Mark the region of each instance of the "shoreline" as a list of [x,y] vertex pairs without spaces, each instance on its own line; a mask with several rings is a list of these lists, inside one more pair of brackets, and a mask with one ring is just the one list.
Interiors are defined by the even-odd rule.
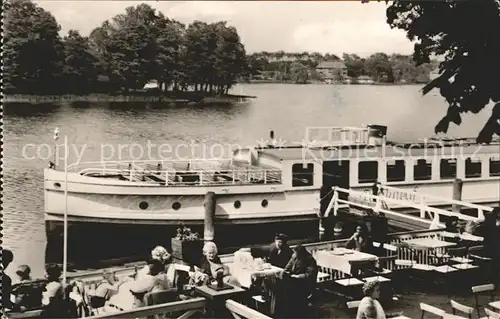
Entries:
[[320,81],[310,81],[306,83],[296,83],[288,81],[282,81],[260,80],[252,80],[248,82],[243,82],[240,84],[276,84],[299,85],[343,85],[366,86],[372,86],[376,85],[381,86],[405,86],[420,85],[424,85],[427,83],[395,83],[385,82],[363,83],[354,83],[336,82],[328,83]]
[[68,102],[159,102],[173,104],[181,104],[216,103],[225,103],[240,102],[248,99],[257,98],[256,96],[238,95],[209,95],[203,96],[199,93],[185,94],[184,92],[185,98],[179,98],[168,96],[136,94],[120,94],[116,95],[104,94],[74,95],[67,94],[63,95],[37,95],[19,94],[5,95],[3,99],[3,103],[33,103]]

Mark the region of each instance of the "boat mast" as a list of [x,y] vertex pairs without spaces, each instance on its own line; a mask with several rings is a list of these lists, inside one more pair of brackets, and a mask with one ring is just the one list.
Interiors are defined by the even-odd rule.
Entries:
[[[64,137],[64,177],[65,181],[64,185],[64,200],[65,204],[64,213],[63,238],[63,282],[66,282],[67,276],[67,249],[68,251],[67,244],[68,227],[67,218],[67,200],[68,184],[67,180],[68,160],[68,145],[67,134]],[[59,138],[59,129],[56,127],[54,131],[54,139],[56,142]],[[56,147],[57,150],[57,144]]]

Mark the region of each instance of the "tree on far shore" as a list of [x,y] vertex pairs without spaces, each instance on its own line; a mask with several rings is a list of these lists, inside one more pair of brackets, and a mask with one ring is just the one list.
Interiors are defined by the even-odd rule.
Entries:
[[62,42],[59,36],[60,27],[52,14],[29,1],[21,0],[14,0],[3,3],[4,14],[3,27],[4,35],[3,56],[5,92],[38,94],[39,93],[57,93],[61,90],[64,50]]
[[430,55],[444,56],[444,61],[439,64],[439,76],[424,87],[423,91],[424,95],[433,89],[438,89],[449,105],[446,115],[435,127],[436,133],[442,132],[446,133],[451,122],[459,126],[462,122],[461,114],[469,112],[476,114],[485,108],[490,102],[494,104],[492,113],[477,137],[477,141],[481,143],[491,143],[494,134],[500,135],[500,1],[496,0],[468,1],[407,1],[397,0],[390,3],[387,12],[387,21],[391,27],[406,30],[409,40],[418,40],[415,45],[414,60],[419,64],[428,63]]
[[[249,72],[245,49],[235,28],[222,21],[211,23],[196,21],[187,27],[182,23],[168,18],[147,4],[128,7],[123,14],[119,14],[104,22],[90,33],[89,37],[83,37],[73,29],[62,40],[59,35],[60,27],[52,15],[29,0],[13,0],[4,4],[4,42],[4,75],[5,91],[10,94],[14,93],[29,94],[80,94],[117,91],[141,91],[147,83],[154,80],[159,84],[159,90],[164,92],[169,89],[180,91],[194,90],[205,94],[224,94],[236,83],[237,79]],[[109,79],[105,85],[103,78]]]

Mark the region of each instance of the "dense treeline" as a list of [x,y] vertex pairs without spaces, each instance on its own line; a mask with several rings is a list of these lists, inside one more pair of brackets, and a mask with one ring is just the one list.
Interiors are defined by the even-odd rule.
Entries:
[[252,76],[261,75],[266,79],[281,81],[289,81],[299,83],[304,83],[316,80],[322,80],[320,75],[315,71],[316,67],[322,62],[331,61],[340,61],[344,63],[347,69],[347,76],[351,77],[370,76],[375,82],[390,83],[426,83],[430,80],[429,75],[432,70],[437,66],[437,62],[433,62],[417,65],[413,60],[412,56],[397,54],[388,55],[384,53],[375,53],[367,58],[362,58],[355,54],[350,54],[344,53],[342,58],[335,55],[329,54],[323,55],[317,52],[313,53],[286,53],[281,51],[273,53],[265,52],[255,53],[249,56],[250,69]]
[[208,23],[196,21],[187,26],[177,21],[170,19],[146,4],[127,8],[125,13],[117,15],[93,30],[88,37],[84,37],[74,30],[70,30],[64,38],[59,36],[60,26],[51,14],[30,1],[16,0],[7,2],[4,6],[5,13],[4,26],[4,83],[6,92],[25,94],[89,93],[139,90],[152,80],[156,80],[161,91],[169,89],[176,91],[192,90],[216,94],[225,93],[248,70],[245,49],[235,28],[229,26],[224,22]]

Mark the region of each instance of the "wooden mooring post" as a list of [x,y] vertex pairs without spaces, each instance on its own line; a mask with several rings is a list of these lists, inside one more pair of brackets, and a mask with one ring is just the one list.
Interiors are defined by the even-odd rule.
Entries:
[[204,207],[205,212],[204,221],[204,241],[214,241],[215,237],[215,229],[214,225],[215,221],[216,201],[216,196],[214,192],[207,192],[205,196]]
[[[460,201],[462,200],[462,196],[463,182],[461,179],[455,179],[453,183],[453,200]],[[453,203],[452,206],[452,211],[458,213],[460,213],[461,209],[461,205]]]

